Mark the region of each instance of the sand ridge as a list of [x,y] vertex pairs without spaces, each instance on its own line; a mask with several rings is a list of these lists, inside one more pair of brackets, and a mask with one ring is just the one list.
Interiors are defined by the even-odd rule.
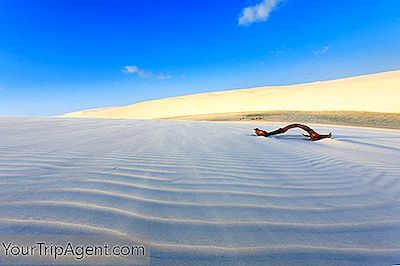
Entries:
[[261,87],[250,89],[231,90],[182,96],[148,101],[126,106],[111,107],[86,110],[65,114],[66,117],[114,118],[150,119],[159,118],[240,112],[271,111],[283,110],[288,111],[355,111],[400,113],[400,71],[386,72],[327,81],[316,82],[286,86],[279,86]]

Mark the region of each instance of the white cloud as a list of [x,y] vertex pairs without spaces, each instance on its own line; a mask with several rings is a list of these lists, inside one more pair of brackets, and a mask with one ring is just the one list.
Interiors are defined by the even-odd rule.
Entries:
[[329,46],[325,46],[320,49],[318,50],[315,50],[312,52],[314,56],[316,56],[324,54],[328,51],[329,51],[331,47]]
[[169,75],[163,74],[159,74],[155,77],[159,80],[164,80],[169,79],[172,77]]
[[143,70],[142,69],[135,65],[128,65],[124,67],[122,71],[127,74],[135,74],[139,77],[142,78],[146,78],[148,75],[148,73]]
[[240,13],[238,24],[241,25],[246,26],[256,22],[260,22],[265,21],[267,20],[271,12],[276,8],[279,3],[283,1],[284,0],[263,0],[263,1],[253,6],[250,6],[243,9],[241,15]]
[[126,65],[122,70],[123,73],[128,74],[133,74],[143,79],[146,78],[155,78],[159,80],[171,79],[171,76],[166,74],[160,73],[154,73],[151,71],[144,70],[141,68],[135,65]]

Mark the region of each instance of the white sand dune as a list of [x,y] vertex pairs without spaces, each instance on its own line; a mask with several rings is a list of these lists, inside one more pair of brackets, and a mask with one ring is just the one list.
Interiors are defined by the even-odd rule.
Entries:
[[391,265],[400,262],[400,131],[320,126],[315,128],[322,133],[332,131],[334,138],[315,142],[305,141],[296,129],[284,135],[266,139],[252,136],[252,127],[257,126],[268,129],[276,129],[281,124],[223,123],[180,121],[160,121],[48,118],[0,118],[0,234],[81,234],[85,233],[142,235],[150,237],[152,246],[151,265]]
[[360,111],[377,112],[400,113],[400,70],[381,73],[347,78],[335,80],[286,86],[264,87],[249,89],[233,90],[177,97],[148,101],[126,106],[102,108],[82,111],[66,114],[65,117],[111,118],[131,118],[142,119],[163,118],[196,115],[243,112],[284,110],[297,111]]

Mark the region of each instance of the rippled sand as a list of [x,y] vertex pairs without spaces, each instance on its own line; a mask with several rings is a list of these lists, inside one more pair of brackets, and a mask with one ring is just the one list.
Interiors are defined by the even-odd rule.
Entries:
[[254,137],[252,130],[255,126],[269,130],[277,128],[283,124],[258,123],[215,123],[211,122],[44,118],[0,118],[0,234],[128,234],[150,236],[152,246],[151,265],[314,265],[390,265],[400,262],[400,132],[395,130],[381,130],[319,126],[314,128],[322,133],[333,132],[333,138],[315,142],[305,141],[298,130],[272,138]]

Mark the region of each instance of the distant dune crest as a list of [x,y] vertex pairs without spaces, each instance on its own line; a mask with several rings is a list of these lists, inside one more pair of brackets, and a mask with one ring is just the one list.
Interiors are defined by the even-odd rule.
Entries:
[[299,111],[362,111],[377,112],[400,113],[400,71],[387,72],[340,79],[335,80],[309,83],[286,86],[271,86],[248,89],[232,90],[198,94],[161,99],[143,102],[126,106],[112,107],[86,110],[65,114],[66,117],[111,118],[152,119],[196,115],[213,114],[235,112],[268,111],[282,110]]

